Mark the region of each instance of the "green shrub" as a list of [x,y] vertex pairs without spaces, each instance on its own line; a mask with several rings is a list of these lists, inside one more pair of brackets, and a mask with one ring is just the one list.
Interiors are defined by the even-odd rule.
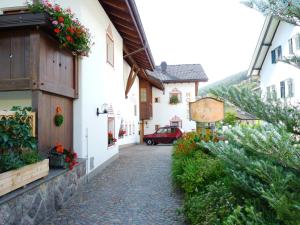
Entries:
[[182,188],[186,194],[192,194],[200,191],[207,185],[213,182],[224,175],[223,167],[220,160],[211,157],[203,153],[195,154],[194,158],[185,160],[183,171],[182,175],[178,175],[178,179],[180,182]]
[[222,179],[213,183],[209,185],[201,192],[186,199],[183,211],[188,221],[193,225],[197,225],[201,224],[205,225],[218,224],[222,224],[222,221],[230,215],[234,209],[235,199],[234,195],[230,191],[224,179]]
[[11,170],[17,169],[25,165],[23,161],[21,159],[19,154],[14,152],[7,152],[0,155],[0,173],[3,172],[5,172]]
[[41,157],[37,151],[33,150],[28,150],[30,151],[23,151],[21,155],[21,158],[23,162],[27,165],[28,164],[33,164],[38,162],[41,161]]
[[235,125],[237,120],[236,117],[236,113],[232,112],[226,112],[225,115],[225,117],[223,121],[224,123],[224,125],[229,125],[233,126]]

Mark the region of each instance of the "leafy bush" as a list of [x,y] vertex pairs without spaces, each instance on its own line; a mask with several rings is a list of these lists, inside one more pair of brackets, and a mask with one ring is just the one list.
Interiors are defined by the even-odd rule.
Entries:
[[224,121],[224,125],[229,125],[234,126],[236,123],[237,118],[236,120],[236,114],[232,112],[227,112],[226,111],[225,116],[223,123]]
[[15,111],[15,116],[9,117],[3,117],[0,121],[0,173],[3,172],[19,168],[25,165],[35,163],[41,160],[39,155],[37,149],[36,139],[32,135],[32,129],[29,122],[28,113],[31,109],[27,108],[14,107],[12,111]]
[[191,196],[186,199],[183,210],[185,214],[188,221],[192,224],[203,224],[207,225],[214,224],[222,224],[222,221],[233,211],[235,202],[236,201],[234,195],[230,191],[224,179],[219,180],[206,186],[205,190],[201,191],[201,192]]
[[178,104],[179,103],[179,99],[177,95],[172,95],[170,98],[169,103],[172,104]]

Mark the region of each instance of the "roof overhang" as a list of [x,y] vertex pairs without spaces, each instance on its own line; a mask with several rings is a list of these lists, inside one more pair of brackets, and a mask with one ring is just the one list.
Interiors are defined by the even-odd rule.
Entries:
[[139,73],[138,76],[143,79],[147,80],[151,85],[163,91],[164,91],[165,88],[162,82],[158,79],[146,73],[146,71],[142,69]]
[[134,0],[98,0],[106,12],[112,22],[122,37],[124,46],[124,59],[132,66],[135,64],[141,68],[146,69],[153,70],[155,65],[142,24],[136,5]]
[[177,80],[164,80],[161,82],[166,83],[187,83],[202,82],[206,82],[209,80],[207,79],[179,79]]
[[253,55],[247,75],[250,76],[255,76],[259,75],[264,62],[266,57],[269,50],[272,45],[272,42],[280,22],[279,20],[271,16],[267,16],[264,23],[261,33]]

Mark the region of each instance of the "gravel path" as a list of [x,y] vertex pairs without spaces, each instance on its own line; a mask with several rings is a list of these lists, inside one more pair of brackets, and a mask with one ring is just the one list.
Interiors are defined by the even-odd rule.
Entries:
[[183,224],[183,218],[177,214],[177,210],[180,206],[181,202],[179,195],[172,188],[170,175],[171,153],[172,146],[150,146],[139,145],[120,150],[120,157],[106,168],[104,171],[95,177],[87,184],[83,190],[78,193],[67,203],[65,207],[61,210],[52,218],[48,219],[46,225],[118,225],[158,225]]

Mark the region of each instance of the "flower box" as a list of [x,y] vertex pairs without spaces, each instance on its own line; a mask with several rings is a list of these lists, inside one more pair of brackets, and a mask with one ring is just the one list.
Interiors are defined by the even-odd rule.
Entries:
[[26,185],[30,183],[39,179],[47,176],[49,172],[49,161],[50,160],[46,159],[42,161],[37,163],[25,166],[19,169],[14,170],[6,172],[0,174],[0,196],[4,195],[10,192]]

